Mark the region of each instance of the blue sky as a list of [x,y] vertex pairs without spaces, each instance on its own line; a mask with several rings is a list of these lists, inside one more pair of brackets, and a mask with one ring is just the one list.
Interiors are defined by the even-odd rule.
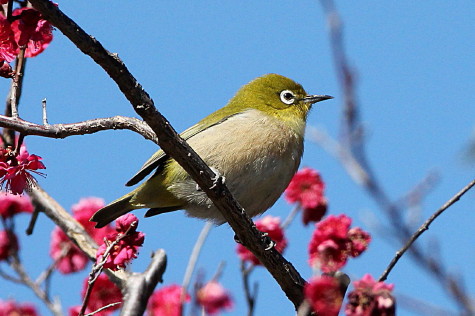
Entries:
[[[118,54],[155,101],[157,107],[180,132],[226,103],[240,86],[265,73],[279,73],[300,82],[310,94],[332,94],[336,99],[318,104],[310,114],[308,123],[337,136],[343,98],[335,74],[325,17],[318,1],[274,1],[206,2],[146,1],[95,2],[59,1],[60,8],[111,51]],[[370,162],[391,198],[399,199],[430,172],[437,172],[440,180],[423,201],[420,220],[426,218],[474,177],[473,163],[464,162],[463,153],[474,130],[475,113],[474,78],[475,4],[471,1],[443,2],[413,2],[339,1],[337,7],[344,23],[345,44],[350,63],[357,73],[357,97],[367,133],[367,150]],[[43,156],[48,177],[39,180],[41,185],[67,209],[82,197],[97,196],[109,202],[127,192],[124,184],[156,149],[156,145],[129,131],[109,131],[61,140],[28,137],[26,141],[30,152]],[[23,119],[41,123],[41,99],[48,98],[49,123],[66,123],[116,115],[136,116],[131,107],[112,81],[90,58],[81,54],[59,31],[55,31],[54,41],[42,55],[28,61],[20,112]],[[401,244],[387,241],[373,223],[385,220],[376,204],[351,180],[337,161],[314,143],[307,141],[302,165],[318,169],[326,182],[330,214],[345,213],[353,218],[355,224],[372,233],[374,241],[363,256],[350,262],[344,271],[355,280],[366,273],[379,277]],[[437,220],[418,242],[421,247],[438,255],[452,274],[465,275],[467,291],[474,294],[472,271],[475,264],[475,239],[472,229],[475,193],[471,192]],[[189,254],[203,222],[185,217],[182,211],[142,220],[139,225],[147,237],[140,257],[132,266],[133,271],[141,271],[146,267],[149,255],[154,249],[165,248],[169,259],[164,284],[181,283]],[[225,225],[213,229],[202,252],[198,266],[210,279],[222,260],[227,262],[221,282],[232,292],[236,305],[230,315],[244,315],[245,307],[232,231]],[[387,280],[395,285],[395,292],[453,312],[458,309],[437,283],[405,255]],[[22,256],[29,271],[35,276],[49,264],[49,238],[53,224],[41,215],[34,236],[21,238]],[[266,315],[270,309],[282,315],[293,315],[292,305],[265,270],[257,268],[251,279],[260,283],[256,315]],[[307,263],[307,246],[312,230],[297,221],[288,230],[289,246],[285,255],[307,279],[312,275]],[[60,295],[64,309],[80,303],[80,292],[86,272],[69,276],[53,275],[52,293]],[[0,298],[12,297],[38,302],[25,288],[12,285],[0,287]],[[282,200],[266,213],[285,218],[291,207]],[[16,226],[22,232],[27,224],[27,216],[20,216]],[[415,315],[400,305],[399,315]],[[0,86],[5,96],[9,83],[4,79]]]

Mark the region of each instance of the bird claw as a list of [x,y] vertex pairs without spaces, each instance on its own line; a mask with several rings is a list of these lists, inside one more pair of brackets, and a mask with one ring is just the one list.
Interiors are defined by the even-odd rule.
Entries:
[[267,245],[265,249],[267,251],[273,248],[277,245],[268,235],[268,233],[262,232],[261,238],[265,243]]
[[221,174],[216,168],[210,167],[210,168],[215,174],[215,175],[212,179],[213,181],[213,185],[209,188],[214,190],[220,181],[223,185],[225,182],[225,177],[221,175]]

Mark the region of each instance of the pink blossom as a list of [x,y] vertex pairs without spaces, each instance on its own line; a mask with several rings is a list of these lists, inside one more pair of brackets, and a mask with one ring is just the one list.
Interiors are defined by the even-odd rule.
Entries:
[[206,313],[212,315],[217,314],[220,310],[225,309],[231,309],[233,305],[232,299],[229,294],[222,286],[222,285],[215,281],[211,281],[198,290],[197,295],[197,300],[199,304],[203,307]]
[[50,251],[50,255],[56,263],[56,268],[63,274],[67,274],[83,270],[86,266],[89,260],[87,256],[74,244],[60,228],[56,226],[53,230],[51,236]]
[[37,169],[45,169],[44,164],[40,161],[42,158],[33,154],[30,155],[23,145],[18,156],[12,156],[12,152],[11,148],[4,149],[0,149],[0,184],[13,194],[22,194],[24,190],[29,188],[37,182],[30,173],[30,171],[40,175],[44,175]]
[[0,315],[3,316],[37,316],[38,314],[33,304],[29,303],[21,303],[23,304],[18,303],[13,300],[3,301],[0,300]]
[[29,197],[25,196],[15,195],[6,193],[2,195],[0,192],[0,216],[5,219],[10,218],[17,214],[22,213],[32,213],[34,209]]
[[365,274],[362,279],[353,283],[354,287],[354,290],[348,294],[348,302],[345,309],[345,314],[349,316],[370,316],[374,315],[389,316],[395,315],[396,306],[395,305],[395,300],[392,294],[394,286],[391,284],[386,284],[383,282],[377,282],[370,274]]
[[285,199],[290,203],[299,203],[303,210],[303,215],[302,220],[306,226],[309,222],[318,222],[325,214],[327,210],[327,201],[324,195],[324,191],[325,185],[318,171],[310,168],[303,168],[295,174],[285,191]]
[[3,230],[5,231],[0,231],[0,261],[5,260],[7,260],[9,256],[18,251],[19,246],[18,245],[18,241],[16,236],[14,232],[9,230]]
[[17,49],[18,47],[16,43],[14,38],[14,34],[9,21],[5,18],[3,14],[0,13],[0,60],[5,60],[6,62],[10,62],[14,60],[17,54]]
[[[51,236],[50,253],[51,257],[57,262],[57,268],[61,273],[66,274],[80,271],[85,268],[89,260],[87,256],[77,247],[59,227],[56,227],[53,231]],[[91,197],[81,199],[78,203],[72,206],[73,216],[84,228],[98,244],[102,244],[106,236],[114,231],[110,225],[108,225],[100,229],[94,228],[94,224],[88,221],[93,213],[105,205],[103,199]]]
[[[122,295],[120,289],[112,282],[109,279],[105,274],[100,274],[96,280],[92,289],[87,306],[87,309],[91,311],[95,311],[104,306],[114,303],[118,302],[122,302]],[[120,309],[120,304],[118,304],[101,311],[93,315],[106,316],[110,314],[115,310]],[[83,300],[88,286],[88,277],[84,281],[82,293]]]
[[[0,77],[9,78],[13,78],[14,72],[9,64],[4,60],[0,60]],[[0,45],[0,49],[1,51],[1,47]]]
[[315,312],[320,316],[337,316],[342,304],[343,299],[338,280],[329,276],[324,276],[320,277],[316,277],[310,280],[310,282],[305,285],[304,292],[306,300],[310,303],[314,312]]
[[[284,234],[284,232],[280,224],[280,218],[268,215],[255,222],[257,229],[263,232],[268,234],[268,237],[272,239],[276,244],[275,249],[281,253],[284,251],[287,245],[287,240]],[[251,262],[256,265],[261,264],[259,260],[246,248],[242,245],[238,244],[236,249],[237,253],[241,260]]]
[[316,224],[316,228],[313,233],[309,246],[310,263],[312,266],[319,267],[322,271],[327,273],[337,271],[345,265],[349,256],[354,257],[359,256],[367,247],[370,241],[370,235],[359,228],[354,228],[350,230],[351,219],[344,215],[336,216],[330,215],[324,220]]
[[147,315],[152,316],[182,316],[182,302],[190,302],[190,295],[186,293],[183,293],[183,288],[178,285],[169,285],[171,286],[166,286],[154,292],[151,296],[148,303],[147,310]]
[[52,26],[49,22],[42,18],[42,16],[40,12],[32,8],[20,8],[13,11],[13,16],[19,16],[20,18],[14,21],[11,26],[15,35],[15,39],[19,46],[27,45],[27,48],[25,52],[25,57],[34,57],[41,53],[49,44],[53,40],[52,31]]
[[[111,234],[106,237],[107,241],[105,243],[101,244],[96,254],[96,262],[99,263],[105,259],[103,257],[107,249],[113,242],[118,241],[112,248],[105,260],[104,268],[108,268],[115,271],[121,268],[125,268],[126,264],[130,263],[133,259],[137,258],[138,250],[143,244],[145,235],[141,232],[134,231],[138,224],[138,218],[132,214],[128,214],[118,218],[116,221],[116,233]],[[134,223],[135,223],[133,227],[126,236],[125,234],[128,229]]]
[[99,245],[103,243],[105,238],[110,234],[114,233],[114,229],[109,225],[99,229],[94,227],[94,223],[89,221],[90,217],[97,211],[106,205],[103,199],[95,197],[89,197],[87,198],[82,198],[78,203],[73,205],[72,208],[73,216],[84,228]]

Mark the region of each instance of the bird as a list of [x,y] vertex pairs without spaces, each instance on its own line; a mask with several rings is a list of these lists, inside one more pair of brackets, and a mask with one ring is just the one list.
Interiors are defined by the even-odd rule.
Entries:
[[[241,87],[225,106],[214,112],[180,134],[204,161],[225,179],[225,183],[235,198],[250,217],[262,214],[273,205],[284,191],[298,169],[304,149],[303,143],[306,123],[309,111],[314,103],[334,98],[328,95],[309,95],[300,84],[279,74],[267,74],[253,80]],[[133,210],[147,208],[146,217],[179,210],[184,210],[189,216],[211,221],[218,226],[226,222],[221,213],[186,171],[172,158],[163,151],[159,149],[125,185],[129,186],[136,185],[153,172],[151,176],[134,190],[98,210],[91,218],[97,228],[103,227],[117,218]]]

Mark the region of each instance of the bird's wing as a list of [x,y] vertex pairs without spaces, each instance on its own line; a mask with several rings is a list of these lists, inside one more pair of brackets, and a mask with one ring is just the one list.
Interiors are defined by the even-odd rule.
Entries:
[[[158,171],[156,172],[161,171],[169,157],[163,150],[158,150],[152,157],[147,160],[141,168],[126,184],[126,186],[131,186],[136,184],[142,180],[155,169]],[[206,125],[202,125],[202,121],[184,131],[184,132],[179,135],[185,140],[188,140],[198,134],[205,130],[221,123],[233,116],[240,113],[237,113],[229,115],[224,111],[220,112],[219,110],[208,117],[213,118],[212,122]]]

